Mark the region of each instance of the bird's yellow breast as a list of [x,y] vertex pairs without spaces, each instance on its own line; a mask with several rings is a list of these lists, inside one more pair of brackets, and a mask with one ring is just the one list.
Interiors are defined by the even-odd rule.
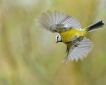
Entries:
[[70,29],[70,30],[63,32],[58,33],[61,35],[63,43],[64,42],[65,43],[74,39],[74,35],[80,36],[84,36],[85,35],[82,31],[75,29]]

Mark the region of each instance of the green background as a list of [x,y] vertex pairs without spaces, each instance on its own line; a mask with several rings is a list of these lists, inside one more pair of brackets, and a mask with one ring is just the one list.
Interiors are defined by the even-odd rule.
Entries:
[[106,30],[104,25],[104,29],[97,30],[92,32],[88,33],[87,37],[94,43],[94,47],[90,53],[87,57],[83,59],[83,61],[80,60],[76,63],[75,61],[67,63],[67,64],[62,63],[66,55],[65,52],[66,48],[65,44],[61,43],[56,44],[55,39],[56,33],[52,33],[36,26],[35,20],[37,16],[38,16],[43,12],[50,10],[55,11],[53,10],[58,10],[73,16],[77,18],[80,22],[82,28],[87,26],[99,20],[103,20],[104,24],[106,21],[106,0],[0,0],[0,85],[106,85]]

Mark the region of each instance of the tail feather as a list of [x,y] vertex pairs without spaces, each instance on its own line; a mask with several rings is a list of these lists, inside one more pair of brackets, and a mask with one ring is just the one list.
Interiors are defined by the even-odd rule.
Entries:
[[96,29],[100,28],[104,26],[104,22],[103,24],[102,20],[101,20],[97,22],[87,27],[86,26],[87,31],[92,31]]

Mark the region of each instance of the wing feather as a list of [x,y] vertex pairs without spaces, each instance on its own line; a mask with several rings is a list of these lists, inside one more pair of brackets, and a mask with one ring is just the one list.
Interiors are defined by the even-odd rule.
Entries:
[[70,48],[66,61],[67,59],[67,61],[71,61],[75,60],[77,62],[80,58],[81,60],[85,57],[86,57],[91,50],[93,46],[93,43],[88,39],[84,37],[82,41],[78,42],[78,46],[73,48],[73,45],[70,45],[69,49]]
[[[64,29],[70,28],[73,27],[79,30],[81,29],[80,26],[80,24],[78,20],[72,16],[70,16],[61,12],[57,11],[51,12],[52,11],[48,11],[46,12],[41,14],[36,20],[36,24],[43,28],[44,28],[50,31],[54,32],[59,29],[57,29],[59,24],[60,26],[63,25],[64,25]],[[52,29],[50,28],[53,27]]]

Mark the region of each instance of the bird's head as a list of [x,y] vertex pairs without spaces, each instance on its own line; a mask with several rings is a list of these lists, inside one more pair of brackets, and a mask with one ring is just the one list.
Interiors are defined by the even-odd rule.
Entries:
[[56,43],[61,42],[62,42],[62,39],[60,35],[58,33],[56,36]]

